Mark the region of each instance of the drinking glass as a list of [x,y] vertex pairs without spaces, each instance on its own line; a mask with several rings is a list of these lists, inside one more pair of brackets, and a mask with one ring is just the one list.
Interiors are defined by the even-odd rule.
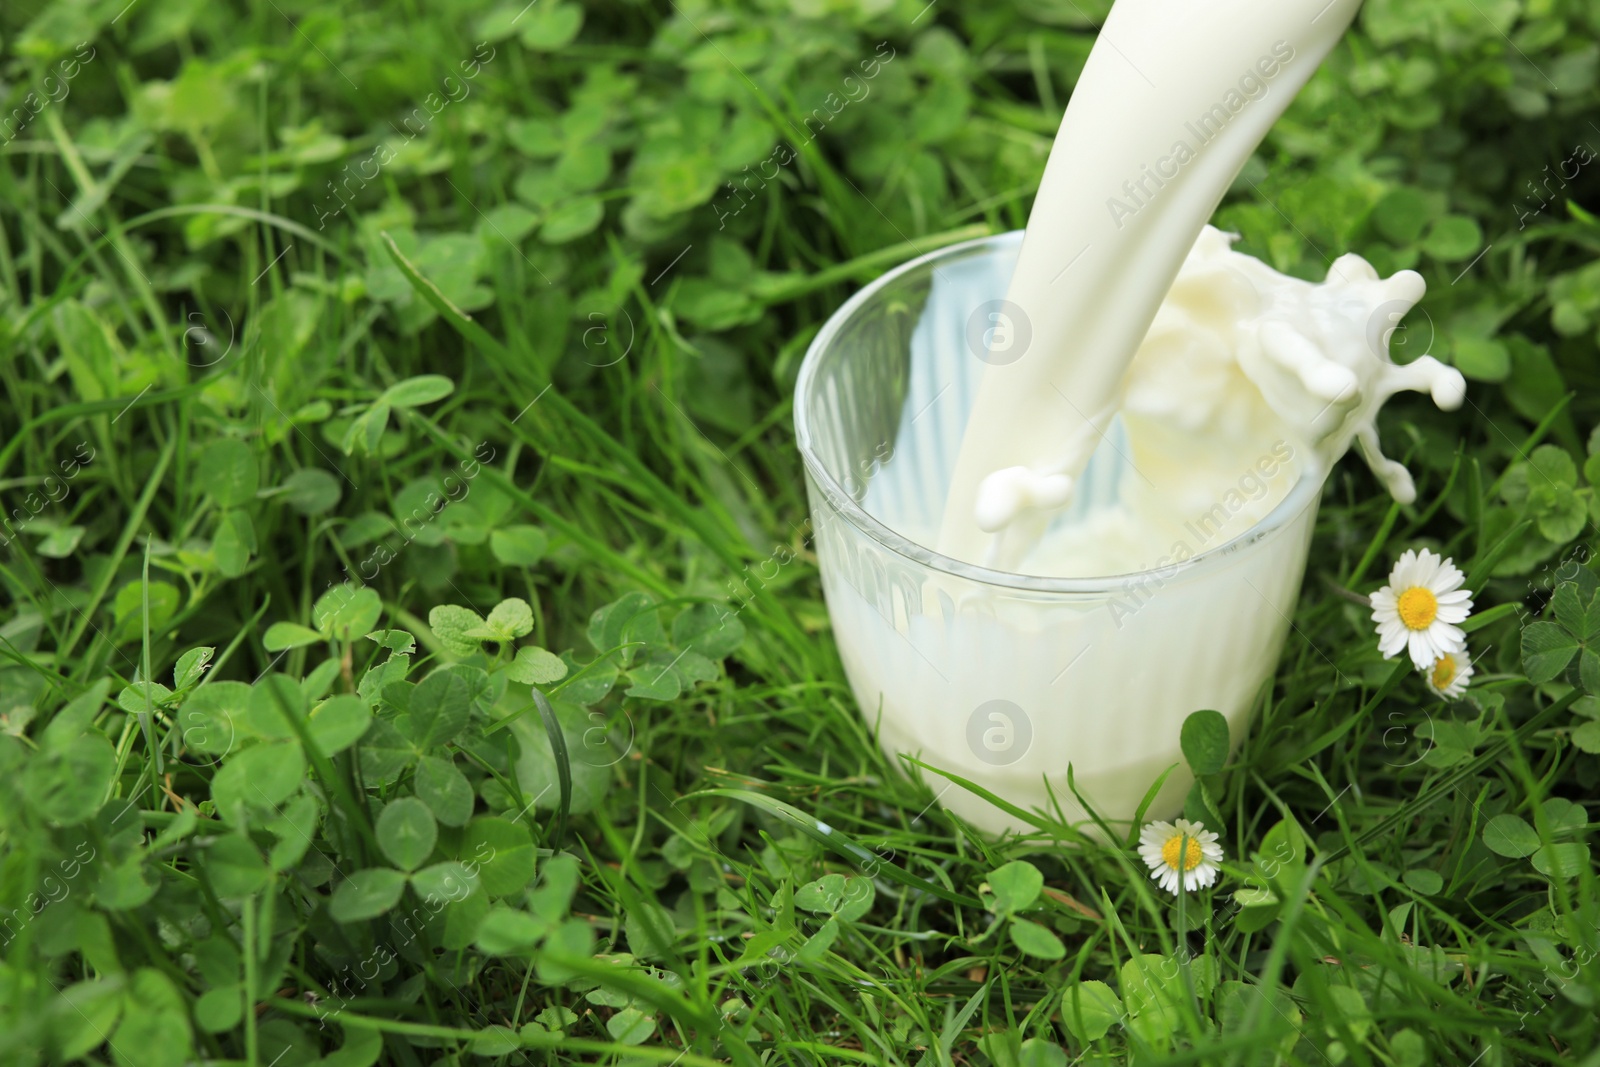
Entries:
[[[795,418],[823,587],[839,652],[862,714],[889,756],[905,753],[974,782],[1019,807],[1090,828],[1078,795],[1115,828],[1125,828],[1154,781],[1171,769],[1146,818],[1176,815],[1193,780],[1182,757],[1179,736],[1183,720],[1198,708],[1221,711],[1236,745],[1278,659],[1300,589],[1322,481],[1300,471],[1281,502],[1248,530],[1181,561],[1132,573],[1083,578],[1037,577],[989,569],[942,555],[933,548],[971,404],[986,363],[1025,325],[1011,321],[1003,299],[1021,244],[1020,231],[950,246],[904,264],[861,290],[828,320],[805,356],[796,387]],[[1074,503],[1057,521],[1073,523],[1117,497],[1131,469],[1115,425],[1079,481]],[[1019,820],[965,788],[930,777],[945,808],[988,831],[1025,830]]]

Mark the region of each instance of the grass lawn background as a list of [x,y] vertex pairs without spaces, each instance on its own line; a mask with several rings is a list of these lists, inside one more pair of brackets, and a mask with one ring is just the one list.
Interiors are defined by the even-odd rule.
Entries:
[[[1029,838],[999,841],[969,831],[932,803],[942,779],[910,780],[875,747],[839,669],[817,580],[790,409],[798,361],[825,317],[862,283],[923,250],[1023,225],[1060,113],[1108,3],[1030,0],[1010,6],[892,1],[339,3],[68,0],[7,5],[0,22],[0,855],[0,1062],[117,1064],[832,1063],[1600,1064],[1600,902],[1589,841],[1600,765],[1600,612],[1593,563],[1600,477],[1600,222],[1581,205],[1600,206],[1599,7],[1579,0],[1375,0],[1249,163],[1215,220],[1278,270],[1317,279],[1343,251],[1425,274],[1430,293],[1394,340],[1401,361],[1429,351],[1470,379],[1460,413],[1404,396],[1384,413],[1385,443],[1419,478],[1416,505],[1394,506],[1357,462],[1329,480],[1292,635],[1247,741],[1224,767],[1199,752],[1188,812],[1221,833],[1228,859],[1218,887],[1175,900],[1154,887],[1129,843],[1087,845],[1044,816]],[[1381,660],[1366,610],[1339,592],[1371,593],[1404,548],[1441,549],[1469,573],[1478,674],[1465,701],[1439,702],[1405,663]]]

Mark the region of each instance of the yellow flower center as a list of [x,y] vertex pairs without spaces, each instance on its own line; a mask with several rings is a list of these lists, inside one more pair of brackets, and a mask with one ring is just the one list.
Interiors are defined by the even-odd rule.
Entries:
[[1424,587],[1410,587],[1398,597],[1397,612],[1400,619],[1407,628],[1415,631],[1426,630],[1434,621],[1438,612],[1438,601],[1432,591]]
[[1441,690],[1446,689],[1454,680],[1458,672],[1457,666],[1453,656],[1445,655],[1438,660],[1432,670],[1431,679],[1434,687]]
[[[1202,851],[1200,843],[1192,837],[1187,838],[1186,842],[1182,835],[1175,835],[1164,844],[1162,850],[1163,861],[1169,868],[1186,872],[1198,867],[1202,860]],[[1181,858],[1182,862],[1180,867],[1180,848],[1186,844],[1186,847]]]

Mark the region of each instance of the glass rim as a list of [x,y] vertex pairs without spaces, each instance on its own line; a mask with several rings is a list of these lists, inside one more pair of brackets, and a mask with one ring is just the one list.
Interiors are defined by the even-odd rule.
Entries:
[[1215,568],[1230,556],[1287,528],[1319,498],[1325,472],[1318,473],[1314,464],[1303,468],[1287,495],[1261,520],[1226,542],[1174,564],[1109,575],[1082,577],[1055,577],[1027,575],[972,564],[938,552],[895,531],[867,511],[837,481],[820,460],[814,447],[808,398],[824,354],[831,348],[842,328],[884,289],[907,275],[980,250],[992,250],[1021,243],[1024,231],[1015,230],[956,243],[918,256],[884,273],[857,291],[828,318],[808,348],[797,375],[794,398],[794,421],[797,443],[806,471],[830,503],[855,529],[914,565],[985,585],[1027,592],[1105,596],[1121,592],[1125,584],[1156,575],[1162,585]]

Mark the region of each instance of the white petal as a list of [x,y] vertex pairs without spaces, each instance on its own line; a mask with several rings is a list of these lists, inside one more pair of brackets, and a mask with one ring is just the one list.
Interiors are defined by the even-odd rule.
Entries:
[[1463,584],[1465,577],[1464,573],[1449,560],[1445,560],[1439,568],[1435,577],[1436,592],[1446,592],[1457,589]]
[[1430,637],[1430,631],[1413,631],[1407,642],[1411,659],[1418,670],[1429,670],[1437,660],[1442,652]]
[[[1405,570],[1404,587],[1429,584],[1437,572],[1437,561],[1428,550],[1424,549],[1420,555],[1416,556]],[[1402,583],[1396,583],[1396,587],[1400,588]]]
[[1390,580],[1391,585],[1397,584],[1396,578],[1404,571],[1408,571],[1417,558],[1415,550],[1407,550],[1398,557],[1391,571]]
[[1381,637],[1406,637],[1410,631],[1397,617],[1385,621],[1377,627],[1377,631]]

